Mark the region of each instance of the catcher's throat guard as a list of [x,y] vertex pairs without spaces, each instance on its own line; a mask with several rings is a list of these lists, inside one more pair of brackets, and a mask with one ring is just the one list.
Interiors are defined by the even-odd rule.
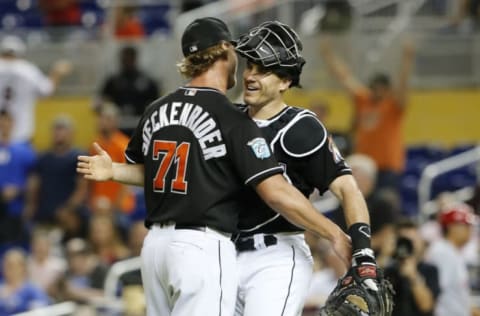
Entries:
[[347,274],[338,281],[337,285],[326,301],[325,306],[320,309],[320,316],[391,316],[393,309],[393,299],[394,291],[390,282],[383,278],[383,274],[378,268],[377,274],[378,291],[374,291],[359,283],[357,278],[355,278],[352,268]]

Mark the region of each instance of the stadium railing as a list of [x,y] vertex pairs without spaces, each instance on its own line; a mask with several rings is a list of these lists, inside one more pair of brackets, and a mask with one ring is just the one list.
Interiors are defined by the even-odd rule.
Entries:
[[[480,145],[472,149],[456,155],[430,164],[426,166],[421,175],[418,186],[418,202],[419,218],[420,222],[424,221],[436,211],[431,200],[432,184],[435,178],[448,172],[480,161]],[[462,200],[468,199],[471,188],[463,188],[456,192],[458,198]],[[477,180],[479,177],[477,168],[477,170]]]

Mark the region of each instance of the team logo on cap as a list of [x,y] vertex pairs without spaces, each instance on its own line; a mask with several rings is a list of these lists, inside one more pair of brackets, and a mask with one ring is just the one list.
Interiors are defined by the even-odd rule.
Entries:
[[247,145],[251,147],[254,153],[257,158],[262,159],[269,158],[271,155],[268,145],[265,139],[263,138],[258,137],[248,142]]
[[198,51],[198,47],[195,45],[193,45],[189,47],[190,54],[191,53]]

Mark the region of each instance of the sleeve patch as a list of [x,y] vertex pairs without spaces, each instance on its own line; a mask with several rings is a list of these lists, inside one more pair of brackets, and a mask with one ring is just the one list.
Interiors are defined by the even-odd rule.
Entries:
[[281,146],[286,153],[294,157],[303,157],[311,154],[320,149],[326,141],[327,135],[326,129],[324,127],[313,115],[303,115],[294,122],[284,133],[281,138]]
[[331,153],[335,162],[337,164],[343,161],[344,159],[341,154],[333,139],[331,135],[329,135],[328,138],[328,146],[329,150]]
[[265,159],[270,157],[271,153],[268,145],[265,139],[260,137],[257,137],[248,142],[247,145],[250,146],[253,152],[258,159]]

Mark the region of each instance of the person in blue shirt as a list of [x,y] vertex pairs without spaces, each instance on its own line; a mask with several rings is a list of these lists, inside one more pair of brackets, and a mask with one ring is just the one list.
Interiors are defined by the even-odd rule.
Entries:
[[6,316],[27,311],[48,305],[50,303],[50,299],[44,291],[37,287],[28,280],[27,275],[26,255],[22,250],[13,248],[6,252],[3,261],[2,271],[4,279],[0,284],[0,316]]
[[23,219],[28,212],[27,209],[31,206],[27,202],[27,196],[26,191],[28,179],[36,159],[36,154],[32,147],[28,142],[11,142],[11,134],[14,124],[11,114],[3,110],[0,113],[0,242],[19,242],[28,240],[25,235]]
[[[76,160],[78,155],[83,153],[80,150],[73,147],[74,127],[72,120],[63,114],[55,118],[52,123],[51,133],[51,145],[49,149],[39,155],[30,189],[37,202],[34,208],[34,214],[29,214],[35,222],[47,225],[53,225],[57,223],[60,212],[65,212],[65,209],[81,210],[87,196],[88,188],[86,180],[76,174]],[[85,214],[87,210],[83,210]]]

